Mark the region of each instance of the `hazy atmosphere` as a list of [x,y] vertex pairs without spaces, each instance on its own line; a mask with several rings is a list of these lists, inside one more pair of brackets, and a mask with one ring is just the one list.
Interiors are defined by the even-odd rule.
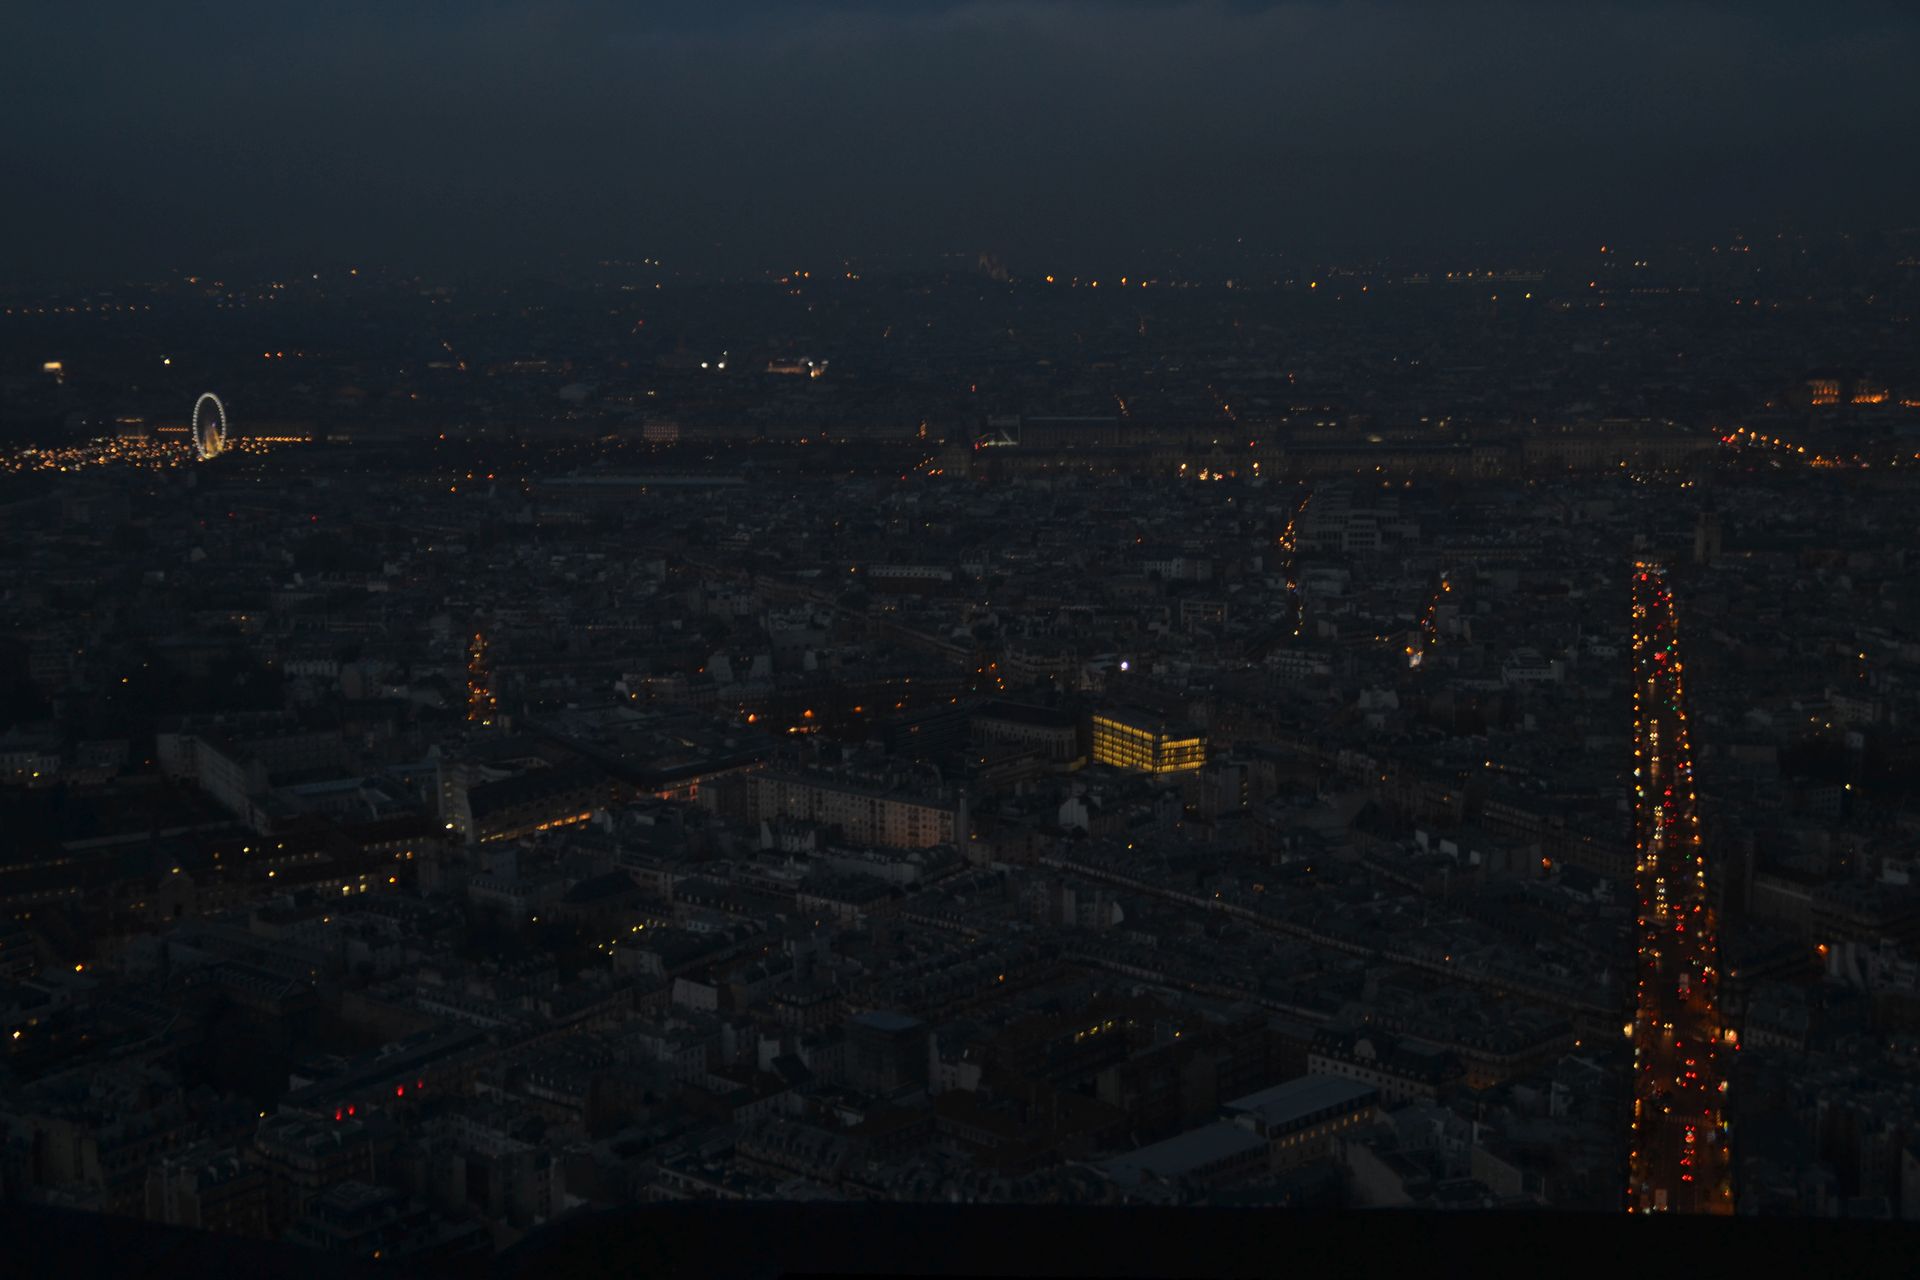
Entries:
[[1901,3],[1288,3],[1024,2],[1002,3],[344,3],[305,7],[232,3],[43,5],[12,16],[0,63],[8,105],[0,162],[15,181],[0,218],[6,274],[71,274],[107,261],[131,269],[239,264],[296,249],[332,260],[486,259],[533,265],[645,253],[745,270],[799,256],[861,257],[981,249],[1095,269],[1244,236],[1298,251],[1433,247],[1790,221],[1825,229],[1901,219],[1920,183],[1904,152],[1920,119],[1920,13]]

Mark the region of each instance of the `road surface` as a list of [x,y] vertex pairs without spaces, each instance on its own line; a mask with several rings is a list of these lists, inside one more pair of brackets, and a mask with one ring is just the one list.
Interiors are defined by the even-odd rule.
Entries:
[[1629,1212],[1730,1213],[1732,1204],[1725,1120],[1725,1060],[1734,1050],[1734,1035],[1721,1025],[1716,921],[1696,804],[1677,611],[1663,565],[1645,560],[1636,565],[1633,583],[1634,757],[1636,878],[1639,900],[1639,980],[1635,1021],[1626,1028],[1635,1045],[1634,1121],[1629,1196]]

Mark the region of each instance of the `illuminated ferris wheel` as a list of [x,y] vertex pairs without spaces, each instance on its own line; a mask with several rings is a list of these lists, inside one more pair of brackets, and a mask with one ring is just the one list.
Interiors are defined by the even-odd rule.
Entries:
[[194,406],[192,416],[192,441],[195,457],[203,461],[217,456],[226,449],[229,442],[229,425],[224,405],[215,393],[206,392],[199,397]]

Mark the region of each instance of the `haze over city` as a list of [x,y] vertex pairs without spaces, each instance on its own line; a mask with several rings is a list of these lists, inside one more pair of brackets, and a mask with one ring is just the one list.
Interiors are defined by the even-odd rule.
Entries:
[[1920,118],[1920,16],[1892,0],[1821,5],[1718,3],[1162,3],[1146,0],[985,3],[350,3],[310,8],[215,3],[168,9],[121,3],[23,12],[0,59],[13,105],[0,156],[20,193],[0,214],[0,274],[47,279],[120,271],[378,263],[411,269],[542,269],[611,257],[653,256],[720,271],[985,249],[1030,268],[1099,273],[1153,270],[1248,239],[1265,251],[1376,253],[1479,247],[1543,249],[1574,241],[1764,229],[1863,230],[1907,224],[1919,182],[1902,149]]

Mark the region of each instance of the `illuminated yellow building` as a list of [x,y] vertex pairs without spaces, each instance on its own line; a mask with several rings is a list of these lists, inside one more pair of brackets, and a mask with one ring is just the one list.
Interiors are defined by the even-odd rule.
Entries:
[[1092,716],[1092,754],[1096,761],[1116,767],[1158,773],[1170,773],[1198,769],[1206,763],[1205,737],[1171,730],[1157,717],[1147,713],[1131,711],[1110,711]]

